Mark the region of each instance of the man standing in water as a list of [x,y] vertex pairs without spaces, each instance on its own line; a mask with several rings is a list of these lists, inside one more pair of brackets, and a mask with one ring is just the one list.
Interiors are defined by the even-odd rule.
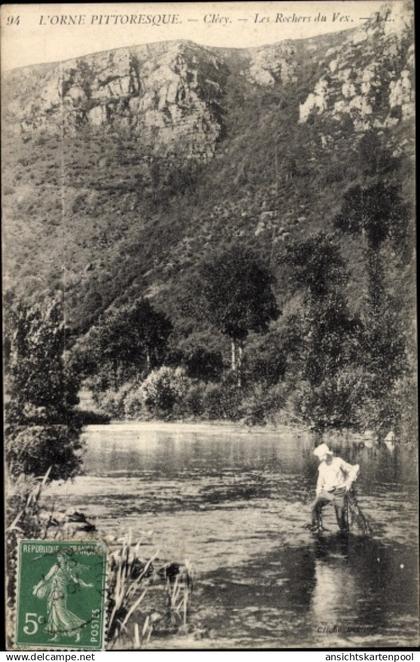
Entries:
[[322,509],[329,504],[334,505],[338,525],[341,531],[347,531],[348,527],[345,498],[347,493],[356,479],[359,471],[359,465],[351,465],[347,463],[339,457],[334,457],[327,444],[323,443],[315,448],[314,453],[318,458],[320,462],[318,470],[318,479],[316,489],[316,498],[312,506],[312,529],[315,531],[322,531]]

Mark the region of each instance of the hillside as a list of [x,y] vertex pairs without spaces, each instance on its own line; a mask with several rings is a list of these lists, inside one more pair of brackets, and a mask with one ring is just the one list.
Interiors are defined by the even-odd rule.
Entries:
[[[68,319],[76,334],[85,333],[103,311],[145,293],[176,319],[177,305],[173,295],[180,279],[209,249],[236,240],[251,246],[269,260],[277,278],[277,295],[283,307],[293,300],[287,288],[283,252],[290,241],[331,227],[346,188],[364,179],[359,140],[371,131],[385,148],[402,162],[397,174],[390,164],[388,176],[401,182],[406,195],[411,196],[413,167],[413,89],[414,61],[411,11],[395,2],[355,30],[252,49],[209,48],[189,42],[165,42],[94,54],[67,62],[26,67],[5,74],[3,155],[7,166],[3,180],[5,285],[34,301],[48,290],[64,290]],[[341,244],[352,275],[348,286],[351,305],[356,308],[365,288],[361,240],[344,238]],[[409,265],[397,268],[390,265],[390,280],[396,290],[409,281]]]

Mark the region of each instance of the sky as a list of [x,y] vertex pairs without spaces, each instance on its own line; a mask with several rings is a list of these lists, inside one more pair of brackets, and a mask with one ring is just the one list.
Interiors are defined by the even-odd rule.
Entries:
[[31,64],[60,61],[103,50],[176,39],[188,39],[204,45],[226,47],[247,47],[264,45],[287,39],[303,38],[361,26],[366,18],[376,11],[384,4],[382,0],[334,0],[321,2],[256,2],[138,3],[116,3],[6,4],[1,7],[1,50],[3,70]]

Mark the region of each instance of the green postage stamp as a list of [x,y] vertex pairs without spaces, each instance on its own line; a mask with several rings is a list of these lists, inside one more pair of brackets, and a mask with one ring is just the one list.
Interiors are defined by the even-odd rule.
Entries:
[[29,648],[33,647],[100,650],[104,648],[104,636],[106,612],[106,546],[97,541],[71,541],[21,540],[19,544],[18,553],[16,607],[16,645]]

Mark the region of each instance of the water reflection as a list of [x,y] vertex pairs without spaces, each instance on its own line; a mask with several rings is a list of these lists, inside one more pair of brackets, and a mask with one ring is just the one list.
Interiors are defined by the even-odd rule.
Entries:
[[416,563],[406,546],[394,545],[392,549],[373,540],[366,538],[342,537],[338,535],[326,542],[321,540],[315,546],[315,585],[310,606],[316,632],[322,630],[321,625],[331,629],[337,626],[340,631],[386,634],[397,622],[401,622],[401,613],[405,615],[404,620],[417,619],[416,582],[409,579],[416,577]]
[[374,542],[368,539],[360,540],[351,536],[343,536],[337,535],[326,542],[321,540],[315,544],[315,586],[310,607],[316,631],[321,632],[326,628],[327,632],[336,629],[348,632],[359,631],[360,629],[377,631],[384,621],[385,609],[380,609],[382,597],[382,582],[386,565],[384,561],[384,551],[380,552]]
[[[233,568],[215,571],[206,575],[200,585],[198,600],[200,606],[195,617],[200,626],[204,622],[214,633],[221,629],[221,605],[223,605],[223,629],[231,634],[233,640],[244,639],[244,634],[258,638],[262,645],[272,642],[275,635],[278,646],[290,646],[302,641],[308,644],[321,644],[332,633],[344,639],[354,637],[380,637],[391,640],[396,630],[401,641],[406,637],[417,635],[417,613],[415,584],[405,585],[416,572],[415,564],[411,563],[406,548],[397,548],[392,551],[372,540],[336,535],[297,549],[280,548],[265,556]],[[407,569],[402,561],[403,557],[410,564]]]
[[335,625],[350,613],[354,612],[354,607],[359,598],[361,585],[357,585],[357,581],[352,568],[348,565],[346,555],[341,548],[333,555],[318,552],[315,563],[315,585],[310,606],[315,626],[322,624]]

